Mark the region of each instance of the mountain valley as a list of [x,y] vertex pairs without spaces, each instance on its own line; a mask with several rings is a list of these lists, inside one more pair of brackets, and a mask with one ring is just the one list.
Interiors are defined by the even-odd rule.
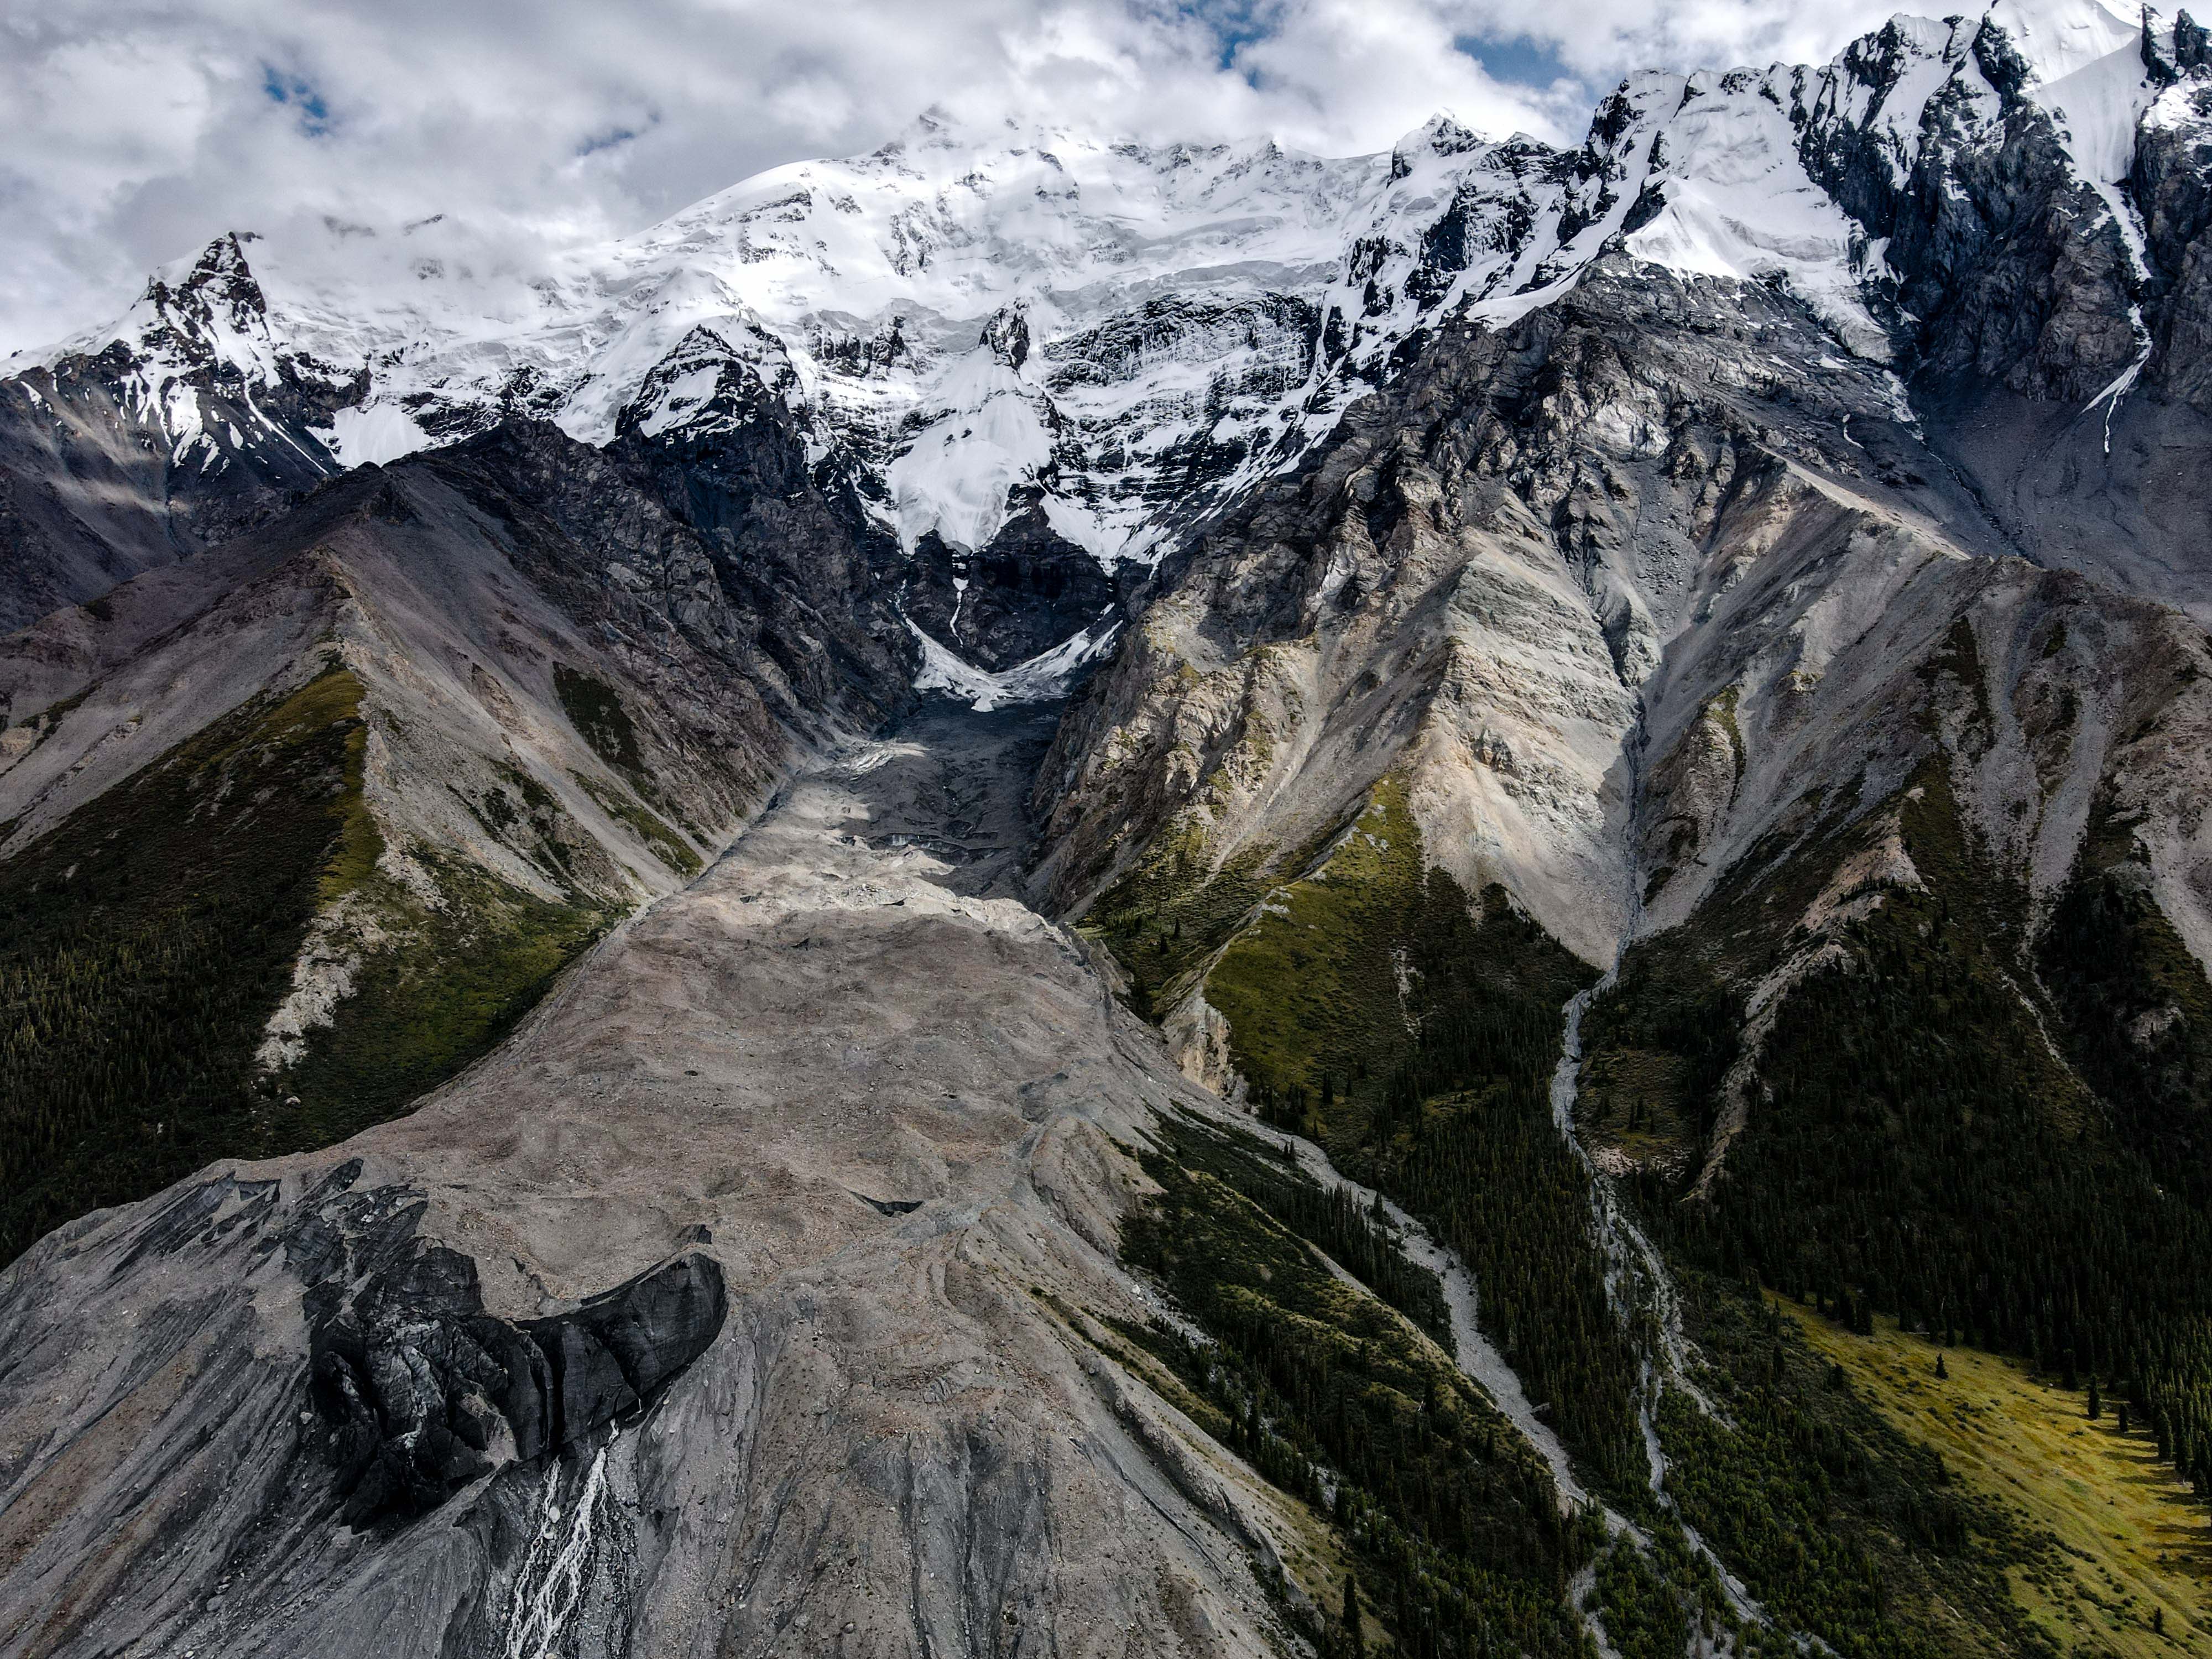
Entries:
[[1972,16],[1895,20],[1825,64],[1632,76],[1568,149],[1432,119],[1383,156],[1318,159],[1270,143],[1157,146],[928,116],[875,155],[778,169],[551,270],[516,271],[447,222],[270,246],[241,228],[160,273],[127,315],[0,369],[0,1652],[14,1655],[1443,1655],[2169,1654],[2212,1638],[2212,543],[2207,543],[2212,39],[2186,12],[2121,16],[2089,0],[2002,0]]

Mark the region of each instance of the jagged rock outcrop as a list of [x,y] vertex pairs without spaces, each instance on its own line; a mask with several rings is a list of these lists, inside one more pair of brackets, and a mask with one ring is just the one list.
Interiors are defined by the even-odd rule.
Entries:
[[312,1400],[328,1435],[325,1449],[351,1526],[427,1513],[509,1457],[523,1462],[576,1445],[649,1405],[719,1335],[728,1306],[721,1271],[712,1258],[689,1253],[582,1303],[567,1314],[512,1324],[485,1313],[475,1261],[447,1248],[420,1245],[412,1236],[423,1214],[419,1193],[350,1192],[363,1168],[357,1159],[326,1176],[284,1226],[284,1248],[306,1290]]

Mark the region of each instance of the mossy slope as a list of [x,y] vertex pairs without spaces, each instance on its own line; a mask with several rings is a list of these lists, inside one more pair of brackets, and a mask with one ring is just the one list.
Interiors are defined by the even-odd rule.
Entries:
[[[1336,1161],[1429,1219],[1474,1271],[1492,1333],[1597,1483],[1631,1503],[1639,1501],[1644,1462],[1632,1401],[1633,1358],[1606,1298],[1584,1174],[1552,1125],[1547,1091],[1566,1000],[1595,976],[1492,887],[1476,905],[1446,872],[1429,867],[1401,780],[1389,778],[1342,830],[1280,863],[1285,879],[1262,887],[1253,864],[1209,873],[1199,848],[1183,846],[1146,863],[1117,893],[1101,933],[1141,987],[1149,975],[1176,994],[1201,994],[1228,1023],[1232,1059],[1263,1116],[1322,1138]],[[1212,939],[1200,959],[1188,963],[1200,915]],[[1253,895],[1227,921],[1224,888]]]
[[[1899,1431],[1830,1364],[1802,1322],[1729,1282],[1691,1272],[1681,1281],[1688,1328],[1705,1369],[1699,1380],[1717,1409],[1709,1416],[1678,1389],[1667,1390],[1658,1417],[1677,1510],[1739,1575],[1752,1595],[1784,1629],[1809,1632],[1839,1654],[2039,1654],[2051,1651],[2010,1590],[2009,1573],[2044,1556],[2047,1545],[2005,1508],[1957,1482],[1942,1459]],[[1771,1634],[1750,1633],[1749,1650],[1790,1651]]]
[[[2175,1492],[2212,1486],[2212,1318],[2201,1265],[2212,1256],[2212,1221],[2199,1194],[2212,993],[2155,902],[2130,827],[2100,799],[2076,867],[2039,935],[2024,884],[1992,852],[1954,793],[1954,769],[1972,762],[1936,743],[1895,792],[1863,810],[1851,799],[1802,800],[1686,925],[1640,942],[1586,1023],[1588,1115],[1619,1137],[1638,1083],[1650,1085],[1669,1153],[1703,1147],[1716,1127],[1730,1063],[1747,1062],[1747,1110],[1709,1188],[1696,1188],[1702,1160],[1650,1156],[1632,1184],[1649,1225],[1678,1261],[1716,1272],[1699,1336],[1734,1426],[1721,1425],[1670,1394],[1662,1418],[1682,1510],[1773,1607],[1836,1645],[1905,1651],[2115,1651],[2181,1638],[2142,1624],[2160,1595],[2166,1623],[2195,1619],[2195,1602],[2123,1563],[2072,1537],[2084,1501],[2123,1512],[2154,1492],[2168,1527]],[[2050,1410],[2028,1401],[2092,1381],[2133,1413],[2135,1471],[2069,1472],[2082,1436],[2049,1430]],[[1929,1418],[1934,1398],[1905,1354],[1932,1373],[1935,1347],[1898,1333],[1898,1322],[1948,1340],[1948,1366],[1987,1395],[1972,1414]],[[1954,628],[1931,672],[1980,684],[1971,632]],[[1727,1310],[1753,1276],[1789,1298],[1772,1313]],[[1837,1387],[1796,1385],[1805,1334]],[[1747,994],[1763,978],[1779,988],[1763,1023],[1747,1018]],[[1990,717],[1978,702],[1962,715],[1971,741]],[[2179,1483],[2148,1468],[2160,1455],[2180,1471]]]
[[1960,1492],[2012,1517],[2014,1534],[2029,1544],[2008,1572],[2014,1598],[2053,1649],[2133,1656],[2212,1651],[2212,1528],[2185,1484],[2159,1462],[2152,1432],[2138,1420],[2123,1430],[2117,1408],[2100,1401],[2099,1416],[2090,1418],[2086,1390],[2067,1390],[2032,1375],[2018,1361],[1907,1334],[1885,1316],[1862,1335],[1785,1298],[1771,1300],[1818,1357],[1840,1367],[1850,1393],[1871,1406],[1896,1432],[1936,1457]]
[[298,690],[246,703],[78,811],[0,865],[0,1259],[11,1259],[46,1230],[87,1209],[138,1197],[252,1139],[258,1104],[251,1060],[319,905],[359,879],[377,844],[362,801],[362,685],[350,672],[334,664]]
[[331,1145],[386,1118],[496,1045],[538,1001],[568,965],[617,919],[612,912],[591,901],[548,901],[458,860],[423,854],[419,860],[434,880],[438,902],[432,906],[397,880],[380,875],[360,895],[385,942],[361,957],[348,994],[336,1003],[330,1024],[306,1034],[303,1056],[259,1082],[264,1100],[247,1144],[234,1150],[264,1155]]

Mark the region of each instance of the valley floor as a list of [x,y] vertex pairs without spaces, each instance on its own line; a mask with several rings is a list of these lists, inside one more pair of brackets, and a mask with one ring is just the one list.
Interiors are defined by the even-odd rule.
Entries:
[[[1337,1176],[1312,1143],[1243,1123],[1176,1073],[1156,1033],[1117,1005],[1074,937],[1024,902],[1030,784],[1059,714],[1048,705],[985,713],[931,701],[883,734],[818,757],[705,872],[594,946],[509,1041],[410,1113],[330,1151],[234,1166],[50,1236],[0,1281],[0,1652],[496,1653],[820,1652],[1030,1652],[1032,1631],[1064,1656],[1282,1653],[1301,1631],[1335,1652],[1348,1572],[1360,1575],[1369,1642],[1420,1654],[1491,1629],[1527,1651],[1571,1654],[1600,1633],[1620,1656],[1798,1650],[1653,1497],[1607,1529],[1570,1500],[1601,1492],[1561,1439],[1534,1370],[1500,1352],[1508,1267],[1486,1282],[1376,1193]],[[2054,1651],[2154,1655],[2203,1650],[2212,1551],[2200,1510],[2132,1436],[1999,1358],[1929,1345],[1881,1322],[1867,1339],[1783,1302],[1796,1328],[1789,1397],[1826,1422],[1827,1364],[1905,1441],[1941,1454],[1945,1480],[2014,1514],[2031,1547],[1990,1565],[1987,1608],[2018,1602]],[[326,1309],[423,1245],[468,1264],[478,1314],[520,1330],[696,1255],[728,1285],[728,1317],[680,1372],[550,1455],[511,1455],[495,1425],[489,1465],[404,1510],[336,1524],[326,1431],[300,1404],[333,1343]],[[422,1330],[451,1316],[403,1274],[384,1341],[417,1344],[382,1371],[476,1400]],[[1548,1001],[1532,1021],[1528,1105],[1556,1155],[1547,1080],[1559,1038]],[[1710,1427],[1692,1436],[1685,1491],[1730,1492]],[[1488,1206],[1462,1233],[1523,1245]],[[1371,1259],[1387,1234],[1413,1240],[1413,1268]],[[1820,1590],[1767,1572],[1766,1581],[1810,1606]]]
[[[2149,1431],[2139,1423],[2124,1436],[2110,1404],[2092,1420],[2084,1395],[2037,1378],[2018,1362],[1960,1346],[1944,1347],[1877,1316],[1872,1337],[1856,1336],[1786,1297],[1770,1297],[1820,1354],[1841,1367],[1850,1385],[1909,1438],[1939,1453],[1955,1480],[2014,1512],[2029,1534],[2053,1538],[2058,1547],[2011,1574],[2014,1594],[2059,1650],[2134,1655],[2212,1652],[2212,1536],[2203,1506],[2156,1455]],[[2153,1609],[2162,1609],[2162,1634],[2151,1629]],[[1940,1354],[1948,1376],[1934,1374]]]
[[[930,699],[865,748],[855,761],[830,773],[867,825],[863,838],[871,851],[896,855],[926,854],[945,866],[933,878],[953,891],[974,896],[1020,896],[1021,865],[1031,839],[1027,797],[1042,755],[1053,738],[1060,712],[1059,703],[1018,705],[982,713],[944,699]],[[747,836],[774,829],[773,811]],[[821,787],[809,781],[798,788]]]

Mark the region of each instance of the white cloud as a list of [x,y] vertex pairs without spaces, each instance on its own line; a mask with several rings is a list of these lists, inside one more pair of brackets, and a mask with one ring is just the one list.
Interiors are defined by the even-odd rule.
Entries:
[[[384,225],[445,212],[513,254],[627,232],[762,168],[796,159],[872,149],[933,102],[972,117],[1014,112],[1151,137],[1272,135],[1297,147],[1340,154],[1379,149],[1441,108],[1480,128],[1578,137],[1590,89],[1632,66],[1826,55],[1879,12],[1844,2],[1819,10],[1771,0],[0,0],[0,351],[40,343],[121,310],[153,269],[231,228],[270,230],[325,217]],[[1567,80],[1538,86],[1492,77],[1460,44],[1518,40],[1540,47]],[[1502,57],[1525,71],[1527,45]]]
[[[1551,47],[1569,71],[1607,82],[1633,67],[1686,70],[1826,61],[1851,39],[1869,31],[1904,8],[1893,0],[1830,0],[1814,6],[1791,0],[1480,0],[1486,33],[1492,38],[1525,37]],[[1933,16],[1980,9],[1954,2],[1918,9]]]

